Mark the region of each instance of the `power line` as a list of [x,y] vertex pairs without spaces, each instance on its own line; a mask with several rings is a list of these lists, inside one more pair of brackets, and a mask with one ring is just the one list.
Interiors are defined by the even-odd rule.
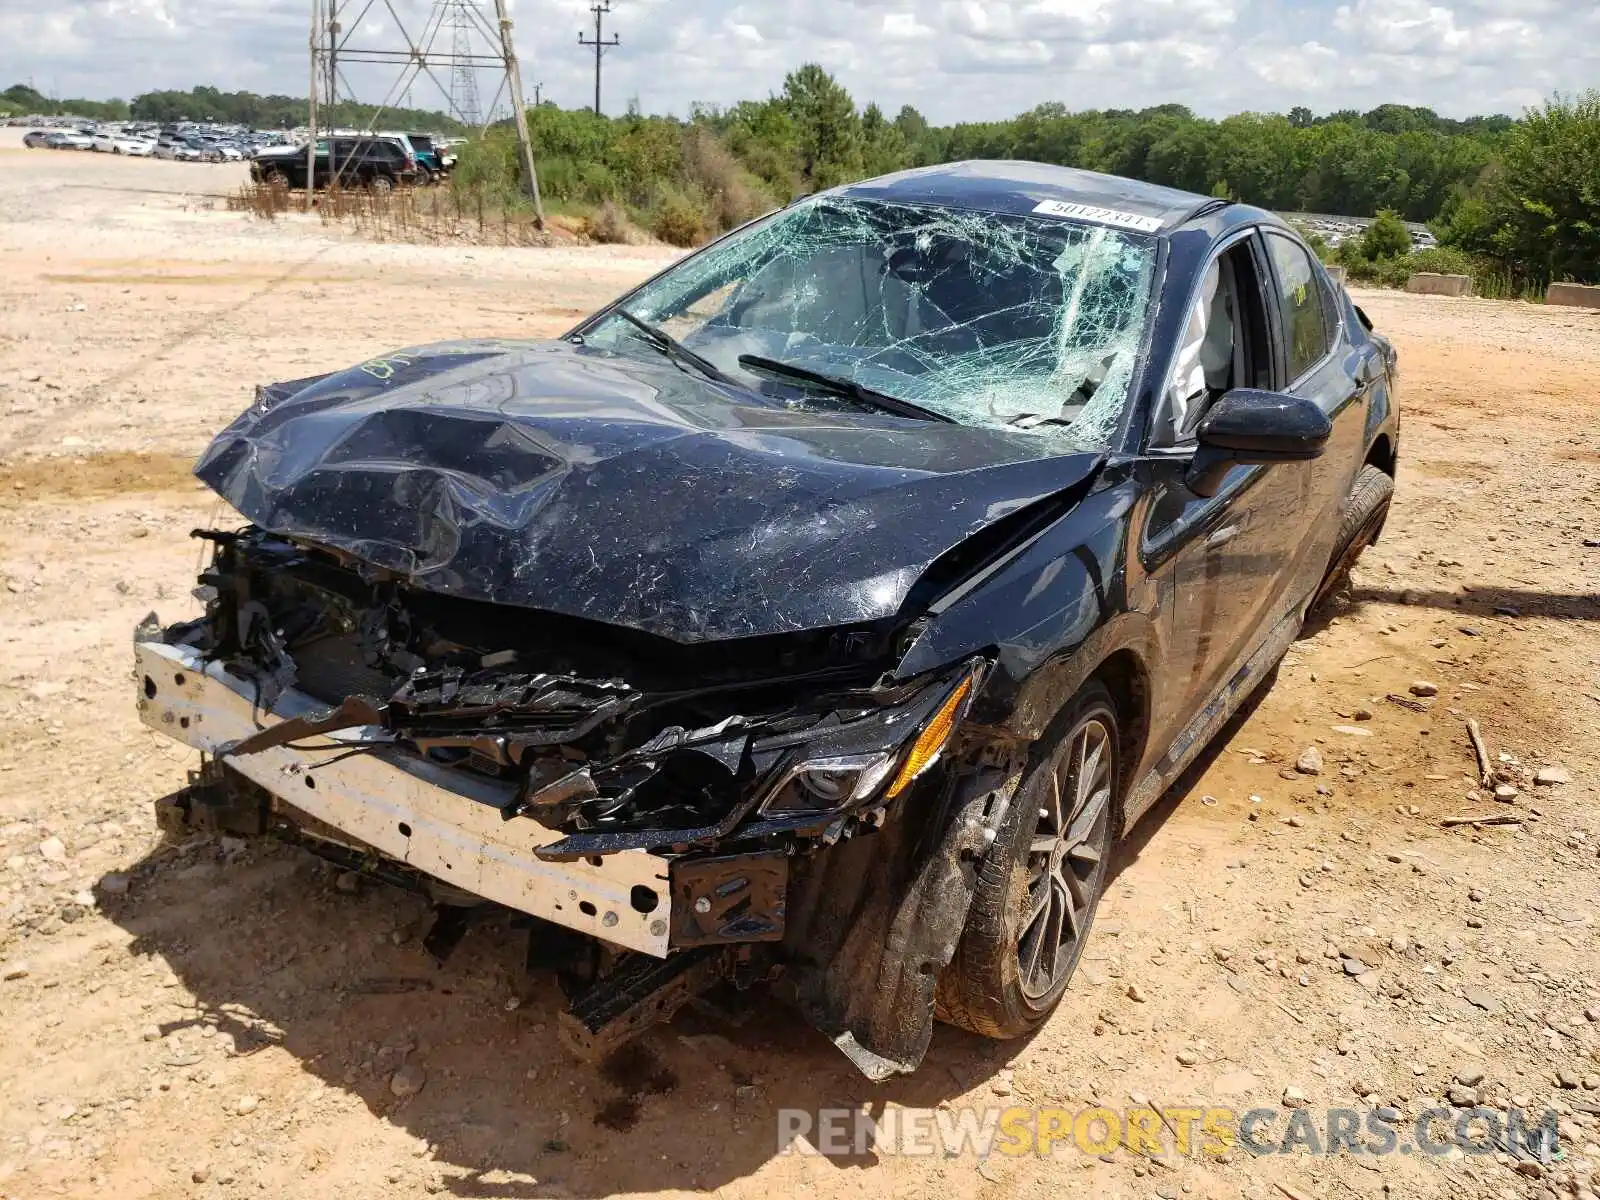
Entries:
[[594,111],[597,116],[601,114],[602,58],[605,48],[620,46],[620,36],[613,34],[609,41],[603,37],[603,17],[611,12],[611,0],[596,0],[590,7],[595,19],[595,34],[592,39],[586,38],[583,32],[579,31],[578,40],[579,46],[593,46],[595,54],[595,90]]

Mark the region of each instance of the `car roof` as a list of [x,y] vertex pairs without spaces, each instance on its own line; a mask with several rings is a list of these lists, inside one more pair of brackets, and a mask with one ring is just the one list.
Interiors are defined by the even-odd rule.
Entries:
[[1077,209],[1096,210],[1126,219],[1103,221],[1149,232],[1170,232],[1206,211],[1223,207],[1225,202],[1191,192],[1075,168],[1015,160],[971,160],[909,170],[838,188],[832,195],[1022,215],[1043,212],[1065,217],[1078,216]]

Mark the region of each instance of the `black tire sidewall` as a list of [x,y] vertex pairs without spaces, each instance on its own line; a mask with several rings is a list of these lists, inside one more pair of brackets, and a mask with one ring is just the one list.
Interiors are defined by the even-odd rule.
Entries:
[[1307,610],[1318,610],[1342,589],[1359,554],[1354,548],[1358,540],[1370,529],[1371,534],[1361,548],[1374,542],[1385,524],[1393,496],[1393,480],[1378,467],[1368,464],[1361,468],[1340,512],[1340,527],[1327,570]]

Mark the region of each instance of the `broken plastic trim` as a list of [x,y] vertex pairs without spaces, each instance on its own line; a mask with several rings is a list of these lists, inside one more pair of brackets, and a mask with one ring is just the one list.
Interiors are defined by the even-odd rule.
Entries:
[[[578,833],[534,851],[541,860],[565,861],[635,849],[652,849],[668,846],[711,846],[735,833],[754,811],[765,819],[748,828],[756,836],[780,831],[809,834],[818,832],[852,808],[859,809],[872,802],[892,766],[899,763],[909,742],[958,694],[964,698],[975,693],[988,667],[986,660],[975,659],[963,665],[955,676],[945,675],[927,685],[910,700],[876,714],[838,726],[818,728],[753,742],[750,748],[753,759],[777,762],[719,822],[697,829],[645,828]],[[785,790],[797,787],[806,772],[843,759],[857,760],[863,764],[845,803],[820,808],[786,807],[775,803]],[[887,766],[880,771],[871,760],[887,759]]]

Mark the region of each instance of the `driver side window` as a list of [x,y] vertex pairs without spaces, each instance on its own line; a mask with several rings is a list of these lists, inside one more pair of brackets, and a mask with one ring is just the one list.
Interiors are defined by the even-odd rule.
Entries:
[[1169,385],[1154,431],[1154,446],[1179,446],[1193,441],[1196,428],[1210,406],[1226,392],[1240,387],[1263,388],[1271,387],[1271,353],[1263,297],[1262,278],[1253,237],[1245,237],[1219,254],[1205,271],[1182,330]]

